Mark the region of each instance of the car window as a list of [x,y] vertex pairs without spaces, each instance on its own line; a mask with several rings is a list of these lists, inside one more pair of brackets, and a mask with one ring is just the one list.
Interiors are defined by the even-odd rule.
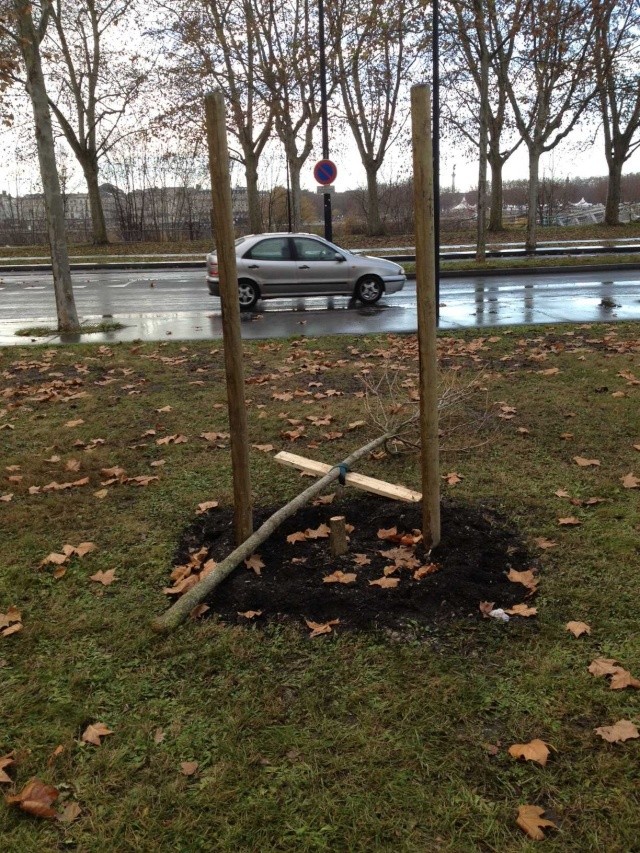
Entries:
[[333,247],[309,238],[295,237],[294,242],[299,260],[312,261],[318,261],[335,260],[336,255],[336,251]]
[[290,260],[291,258],[289,239],[285,237],[279,238],[271,238],[263,240],[254,245],[243,257],[258,260],[272,261],[281,260]]

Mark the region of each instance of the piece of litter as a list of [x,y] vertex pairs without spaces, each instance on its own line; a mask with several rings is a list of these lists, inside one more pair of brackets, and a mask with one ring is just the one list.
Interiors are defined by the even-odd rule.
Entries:
[[510,621],[510,617],[502,608],[498,608],[490,611],[488,615],[492,618],[500,620],[506,622]]

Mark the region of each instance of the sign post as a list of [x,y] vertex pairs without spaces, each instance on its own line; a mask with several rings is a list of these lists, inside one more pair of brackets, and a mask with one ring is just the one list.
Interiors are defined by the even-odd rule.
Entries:
[[325,239],[332,242],[331,201],[331,194],[334,189],[332,185],[336,179],[337,175],[337,168],[334,162],[326,158],[317,162],[313,172],[315,180],[321,185],[318,189],[318,193],[323,193],[324,201],[324,209]]

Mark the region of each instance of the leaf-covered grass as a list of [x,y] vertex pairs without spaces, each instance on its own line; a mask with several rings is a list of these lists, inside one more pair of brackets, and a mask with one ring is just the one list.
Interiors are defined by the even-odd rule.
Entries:
[[[0,495],[14,495],[0,504],[0,612],[14,605],[22,612],[23,631],[0,639],[0,757],[15,749],[12,792],[36,775],[79,803],[83,813],[69,826],[35,819],[0,804],[0,829],[4,851],[103,850],[522,851],[535,849],[514,822],[518,804],[540,805],[560,828],[543,842],[550,851],[634,851],[640,832],[636,785],[640,740],[607,745],[592,730],[624,718],[640,722],[637,691],[614,691],[586,671],[595,656],[615,657],[640,677],[640,639],[637,620],[639,491],[622,488],[621,477],[640,472],[640,385],[640,336],[637,324],[552,327],[440,336],[443,381],[478,379],[494,419],[488,433],[456,434],[446,445],[464,448],[442,455],[442,472],[457,471],[464,479],[445,493],[500,508],[530,543],[542,536],[559,543],[543,553],[537,618],[500,623],[477,617],[394,636],[336,633],[310,640],[306,628],[239,629],[208,620],[188,623],[167,638],[151,634],[149,620],[168,605],[164,594],[177,541],[203,500],[231,501],[229,451],[198,437],[202,432],[227,432],[222,351],[205,343],[16,348],[0,350]],[[375,434],[373,425],[347,433],[346,425],[363,417],[360,376],[400,375],[408,394],[417,369],[414,337],[382,336],[247,343],[245,361],[250,439],[334,463]],[[264,453],[252,450],[252,479],[256,504],[282,505],[308,483]],[[361,472],[420,488],[416,456],[405,453],[363,463]],[[514,761],[507,748],[540,737],[554,748],[546,768]],[[98,547],[81,559],[72,557],[59,581],[41,561],[50,553],[88,540]],[[95,497],[111,466],[160,478],[146,486],[108,485],[106,498]],[[344,437],[330,442],[305,417],[330,412]],[[98,747],[80,742],[81,733],[94,721],[115,731]],[[290,426],[283,416],[306,420],[306,432],[293,446],[280,437]],[[89,485],[29,494],[28,488],[86,478]],[[592,635],[574,639],[563,627],[571,619],[590,623]],[[107,587],[89,580],[90,574],[113,569],[118,580]],[[590,508],[553,495],[560,488],[576,499],[605,498]],[[559,516],[576,515],[583,524],[567,529],[557,526]],[[185,434],[186,443],[157,445],[158,438]],[[179,772],[183,761],[200,763],[193,777]],[[572,457],[599,459],[600,465],[581,469]],[[513,418],[500,420],[501,404],[517,409]],[[343,394],[315,398],[330,389]]]
[[[121,330],[125,328],[124,324],[116,321],[104,321],[99,323],[82,325],[80,334],[104,333]],[[15,336],[26,337],[50,337],[59,335],[57,328],[46,326],[38,326],[34,327],[27,327],[20,329],[15,332]]]

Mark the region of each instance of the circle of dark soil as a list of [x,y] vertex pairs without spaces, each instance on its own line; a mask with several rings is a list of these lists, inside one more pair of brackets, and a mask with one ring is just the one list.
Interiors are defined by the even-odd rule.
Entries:
[[[532,567],[532,560],[522,540],[501,515],[488,507],[444,500],[442,506],[442,539],[427,561],[422,545],[415,546],[415,555],[424,563],[435,563],[439,570],[416,581],[413,569],[401,568],[390,576],[400,580],[395,588],[382,588],[369,582],[384,577],[384,569],[394,561],[380,553],[399,546],[397,542],[380,540],[378,530],[396,527],[400,535],[421,528],[421,506],[387,500],[370,494],[349,494],[327,505],[307,506],[289,519],[256,550],[264,564],[260,576],[241,563],[206,600],[210,615],[216,614],[224,623],[249,625],[246,611],[263,611],[250,622],[264,625],[270,622],[294,621],[306,630],[304,619],[323,624],[339,618],[338,629],[399,629],[465,617],[480,618],[479,603],[488,601],[503,609],[524,601],[526,588],[507,579],[509,569],[523,570]],[[176,553],[175,565],[187,563],[191,554],[206,547],[208,556],[219,562],[233,550],[232,510],[214,509],[199,517],[184,533]],[[288,543],[287,535],[328,524],[330,517],[341,513],[352,526],[348,554],[332,558],[327,537]],[[322,581],[337,570],[356,574],[356,581],[349,584]],[[277,507],[254,511],[255,530]],[[353,557],[364,554],[371,562],[358,566]]]

